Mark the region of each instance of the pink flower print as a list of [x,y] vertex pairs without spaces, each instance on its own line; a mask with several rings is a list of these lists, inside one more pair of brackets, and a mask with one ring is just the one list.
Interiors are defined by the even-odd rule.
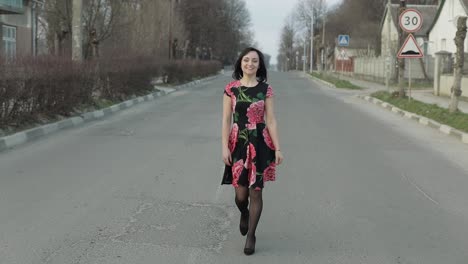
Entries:
[[249,143],[248,147],[247,148],[247,152],[246,163],[244,165],[245,168],[247,169],[251,168],[251,164],[253,163],[253,160],[256,156],[256,152],[255,148],[252,143]]
[[238,138],[239,128],[237,124],[235,123],[234,123],[231,130],[230,136],[229,138],[228,147],[231,153],[233,152],[236,146],[236,145]]
[[249,130],[255,130],[257,127],[257,125],[255,124],[246,124],[246,128]]
[[264,181],[274,181],[275,179],[276,169],[276,165],[273,161],[264,171],[263,173],[263,177]]
[[274,94],[273,90],[271,86],[268,86],[266,96],[268,98],[274,96]]
[[264,110],[265,104],[263,100],[256,102],[251,104],[247,110],[247,114],[248,120],[250,124],[254,124],[263,122],[264,116]]
[[251,155],[250,157],[252,161],[256,156],[256,151],[254,145],[251,143],[249,143],[249,147],[248,147],[250,150],[250,155]]
[[256,179],[256,166],[253,162],[251,165],[249,176],[249,187],[253,185],[254,183],[255,185]]
[[237,81],[230,82],[230,83],[226,85],[225,90],[226,92],[230,97],[234,96],[233,92],[232,92],[231,88],[236,87],[238,87],[240,85],[240,81],[237,80]]
[[272,140],[268,130],[268,128],[266,128],[264,129],[262,135],[263,133],[264,140],[266,144],[270,149],[274,150],[275,148],[275,147]]
[[240,175],[241,175],[242,171],[244,168],[244,162],[242,159],[234,163],[234,164],[232,168],[233,181],[232,183],[234,187],[238,187],[238,183]]
[[246,161],[244,165],[245,168],[248,169],[250,164],[250,147],[248,146],[247,148]]

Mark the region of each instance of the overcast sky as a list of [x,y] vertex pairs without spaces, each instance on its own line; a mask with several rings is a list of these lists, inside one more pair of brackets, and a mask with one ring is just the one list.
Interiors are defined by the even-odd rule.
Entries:
[[[245,0],[252,19],[252,24],[256,39],[262,52],[266,53],[272,56],[271,61],[272,65],[276,63],[276,57],[278,53],[280,34],[286,18],[289,14],[291,14],[298,0]],[[326,0],[328,7],[341,1],[339,0]]]

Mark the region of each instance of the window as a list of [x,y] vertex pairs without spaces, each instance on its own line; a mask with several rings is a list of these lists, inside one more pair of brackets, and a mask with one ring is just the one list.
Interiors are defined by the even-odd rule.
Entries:
[[446,48],[446,39],[445,38],[441,40],[441,50],[446,50],[447,46]]
[[4,26],[2,27],[3,31],[3,38],[4,56],[9,59],[17,57],[16,56],[16,28],[14,27],[8,26]]

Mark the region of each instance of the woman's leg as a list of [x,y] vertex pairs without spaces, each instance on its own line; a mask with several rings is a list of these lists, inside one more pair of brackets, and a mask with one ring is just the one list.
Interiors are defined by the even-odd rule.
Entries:
[[262,190],[257,190],[251,189],[249,194],[250,198],[249,215],[249,228],[245,246],[244,252],[249,255],[254,253],[256,240],[255,235],[256,230],[262,211],[263,207]]
[[249,212],[248,205],[249,191],[247,187],[240,186],[235,188],[235,202],[238,208],[241,213],[240,226],[239,224],[240,231],[242,235],[246,235],[248,231],[249,226],[248,221],[249,223]]

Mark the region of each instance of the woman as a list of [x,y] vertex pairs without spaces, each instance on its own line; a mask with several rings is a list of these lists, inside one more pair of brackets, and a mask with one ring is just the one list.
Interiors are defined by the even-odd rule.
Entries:
[[233,75],[234,80],[225,87],[223,102],[222,133],[222,154],[223,160],[226,165],[223,177],[222,184],[232,184],[235,189],[235,202],[241,213],[239,228],[242,235],[247,235],[244,252],[247,256],[254,253],[256,240],[255,233],[261,214],[263,205],[262,192],[265,181],[275,181],[276,165],[282,164],[283,156],[280,150],[276,119],[274,114],[273,99],[274,94],[271,86],[267,84],[267,71],[264,61],[264,56],[260,51],[254,48],[247,48],[240,55],[235,64],[235,69]]

